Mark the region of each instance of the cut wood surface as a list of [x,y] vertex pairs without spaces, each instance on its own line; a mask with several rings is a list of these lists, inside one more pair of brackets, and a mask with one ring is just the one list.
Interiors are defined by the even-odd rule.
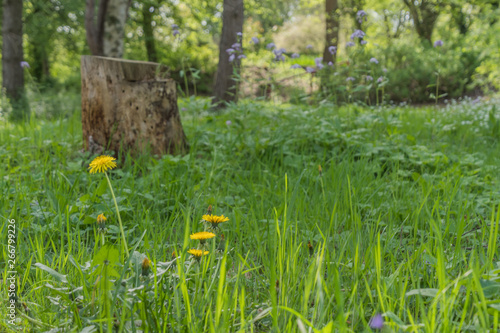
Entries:
[[174,80],[166,78],[166,69],[159,64],[155,63],[94,56],[82,56],[81,61],[82,91],[82,123],[83,137],[85,149],[89,149],[89,138],[106,150],[111,150],[118,152],[120,148],[136,152],[150,149],[154,154],[179,153],[185,152],[188,146],[181,122],[177,102],[176,84]]

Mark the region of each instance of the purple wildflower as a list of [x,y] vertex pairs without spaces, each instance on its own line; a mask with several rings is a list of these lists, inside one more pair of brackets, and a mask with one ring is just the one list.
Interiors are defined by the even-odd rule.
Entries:
[[388,69],[387,71],[387,68],[383,68],[383,72],[386,73],[387,73]]
[[355,79],[354,77],[347,77],[346,80],[347,82],[352,81],[352,82],[356,80]]
[[333,56],[337,51],[337,47],[335,46],[330,46],[329,48],[328,46],[328,50]]
[[350,47],[355,46],[355,43],[354,43],[350,41],[346,43],[346,47]]
[[242,32],[237,32],[236,35],[240,37],[242,36]]
[[305,68],[306,72],[310,73],[314,73],[315,71],[315,69],[311,67],[307,67]]
[[29,63],[25,61],[21,61],[20,64],[21,67],[24,68],[30,68],[30,67]]
[[229,62],[233,62],[235,58],[235,54],[234,53],[230,55],[229,58]]
[[361,17],[367,16],[367,13],[363,10],[359,10],[356,15],[357,15],[358,18],[363,18]]
[[298,64],[294,64],[289,68],[294,69],[298,69],[302,68],[302,66]]
[[230,46],[236,50],[239,50],[241,48],[241,44],[239,43],[235,43]]
[[328,66],[334,66],[333,62],[331,60],[329,63],[328,61]]
[[359,23],[362,23],[363,19],[364,18],[366,22],[367,18],[367,13],[363,10],[359,10],[357,13],[357,19]]
[[309,44],[305,47],[308,49],[312,49],[313,47],[313,45]]
[[321,57],[317,57],[319,58],[315,58],[315,61],[316,67],[320,70],[324,68],[323,62],[322,64],[323,58]]
[[382,76],[378,78],[377,81],[378,83],[382,83],[384,78]]
[[259,39],[256,37],[252,37],[251,40],[252,43],[257,44],[259,43]]
[[379,63],[377,59],[373,57],[369,60],[371,63],[378,64]]
[[226,52],[229,54],[236,52],[234,51],[236,50],[232,48],[228,48],[227,50],[226,48]]
[[369,75],[366,76],[366,81],[373,81],[373,77]]
[[361,40],[360,44],[362,45],[366,45],[367,43],[367,41],[365,40]]
[[384,320],[381,314],[377,314],[370,320],[369,325],[372,329],[382,329],[384,325]]
[[175,36],[180,35],[180,31],[176,29],[174,30],[173,31],[173,36]]
[[274,49],[276,47],[274,43],[270,42],[272,43],[267,44],[266,48],[269,49]]
[[238,54],[238,59],[243,59],[247,58],[246,55],[242,54],[240,54],[239,56]]
[[285,61],[285,56],[283,54],[287,51],[283,48],[279,48],[281,49],[274,49],[273,52],[275,56],[275,61]]
[[293,53],[291,56],[292,59],[295,59],[300,57],[301,56],[297,53]]
[[179,29],[179,26],[176,24],[172,24],[171,27],[172,29],[177,30]]
[[226,123],[227,126],[229,126],[233,123],[232,122],[231,120],[227,120]]
[[365,35],[366,34],[362,31],[358,29],[356,30],[355,30],[353,34],[351,36],[351,40],[354,40],[354,38],[360,38],[360,39],[364,37]]
[[434,47],[439,47],[443,46],[443,42],[442,40],[438,40],[434,42]]

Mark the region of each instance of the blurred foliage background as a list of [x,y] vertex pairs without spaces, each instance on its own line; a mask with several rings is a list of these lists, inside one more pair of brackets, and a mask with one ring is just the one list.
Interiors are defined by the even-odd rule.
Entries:
[[[435,20],[430,41],[421,37],[409,3],[404,0],[343,0],[339,2],[340,29],[336,68],[347,62],[366,62],[374,56],[379,61],[385,80],[384,92],[392,101],[416,103],[428,102],[438,74],[440,78],[440,92],[448,98],[489,93],[500,88],[500,45],[499,0],[425,0],[413,3],[423,19]],[[211,95],[218,58],[218,45],[221,31],[222,1],[210,0],[145,0],[131,2],[125,37],[125,59],[157,61],[170,67],[172,77],[183,83],[184,74],[189,77],[188,84],[196,87],[197,94]],[[89,54],[84,23],[85,2],[69,0],[25,0],[24,5],[24,44],[26,61],[30,64],[27,81],[42,91],[48,89],[80,91],[80,55]],[[292,64],[297,63],[304,67],[314,65],[314,58],[323,55],[325,29],[324,1],[316,0],[245,0],[245,21],[243,35],[243,45],[247,58],[243,63],[243,75],[254,72],[256,68],[273,67],[271,52],[264,47],[271,42],[287,50],[287,62],[276,67],[286,73]],[[367,44],[362,48],[347,48],[351,33],[359,27],[365,32]],[[367,13],[366,19],[359,23],[355,15],[361,9]],[[172,24],[178,24],[180,35],[173,36]],[[289,57],[294,52],[299,52],[302,57],[294,61]],[[431,44],[438,40],[443,40],[443,46],[437,49]],[[260,38],[257,45],[250,43],[252,37]],[[428,11],[424,12],[419,6],[427,5]],[[333,84],[335,78],[329,77],[329,82]],[[154,44],[154,54],[150,49]]]

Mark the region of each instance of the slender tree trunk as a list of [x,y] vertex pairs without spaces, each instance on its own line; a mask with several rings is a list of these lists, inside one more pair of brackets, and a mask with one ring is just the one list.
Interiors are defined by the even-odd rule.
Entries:
[[409,10],[414,23],[415,29],[417,33],[421,39],[427,41],[432,44],[431,38],[435,24],[440,13],[435,10],[434,5],[427,0],[422,0],[417,4],[411,0],[403,0]]
[[33,1],[32,6],[33,6],[31,15],[26,17],[24,21],[31,23],[31,28],[24,32],[28,34],[29,48],[29,52],[32,60],[30,64],[31,73],[33,77],[38,83],[46,83],[50,77],[50,71],[49,54],[52,31],[49,29],[45,29],[46,22],[38,19],[44,15],[44,11],[47,7],[44,3]]
[[223,21],[221,38],[219,48],[219,60],[216,77],[213,103],[215,107],[223,107],[224,102],[237,101],[237,87],[238,83],[233,74],[239,74],[240,68],[240,60],[236,56],[233,62],[229,62],[229,54],[225,51],[238,41],[237,33],[242,31],[243,27],[244,11],[243,0],[224,0],[223,5],[223,10],[222,21]]
[[338,8],[338,0],[325,0],[326,20],[326,35],[325,46],[323,56],[323,62],[327,63],[330,62],[335,63],[336,56],[336,52],[332,54],[329,50],[330,45],[336,48],[338,44],[339,30],[339,16],[337,12]]
[[124,41],[125,27],[130,0],[109,0],[104,22],[104,28],[103,51],[105,56],[110,57],[120,58],[123,56],[124,48]]
[[97,18],[95,14],[95,9],[96,5],[94,0],[86,0],[85,23],[87,42],[92,55],[103,55],[103,47],[104,25],[104,21],[106,13],[109,0],[99,0]]
[[149,8],[156,8],[153,6],[148,5],[143,3],[142,13],[143,17],[143,26],[145,45],[147,53],[148,61],[153,62],[158,62],[158,58],[156,48],[152,23],[152,13]]
[[22,19],[23,5],[22,1],[16,0],[4,0],[3,4],[2,35],[3,39],[2,52],[2,70],[3,88],[5,88],[6,94],[10,100],[13,110],[11,116],[11,120],[20,120],[29,117],[29,107],[24,92],[24,75],[23,68],[20,63],[24,60],[23,49],[23,32]]
[[33,61],[30,65],[31,65],[31,72],[35,80],[41,83],[47,82],[50,78],[50,69],[49,56],[46,48],[42,41],[38,40],[34,40],[30,38],[31,40],[31,51],[30,51]]

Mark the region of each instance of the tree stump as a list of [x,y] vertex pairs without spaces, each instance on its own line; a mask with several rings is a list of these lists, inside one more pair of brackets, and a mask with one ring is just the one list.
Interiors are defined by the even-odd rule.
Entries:
[[174,80],[164,77],[166,73],[165,68],[156,63],[92,56],[82,56],[81,61],[82,93],[82,124],[84,147],[88,151],[91,145],[96,144],[117,153],[121,149],[129,150],[135,153],[145,151],[149,149],[152,153],[161,155],[168,153],[172,154],[185,152],[188,148],[186,137],[183,130],[177,104],[176,84]]

